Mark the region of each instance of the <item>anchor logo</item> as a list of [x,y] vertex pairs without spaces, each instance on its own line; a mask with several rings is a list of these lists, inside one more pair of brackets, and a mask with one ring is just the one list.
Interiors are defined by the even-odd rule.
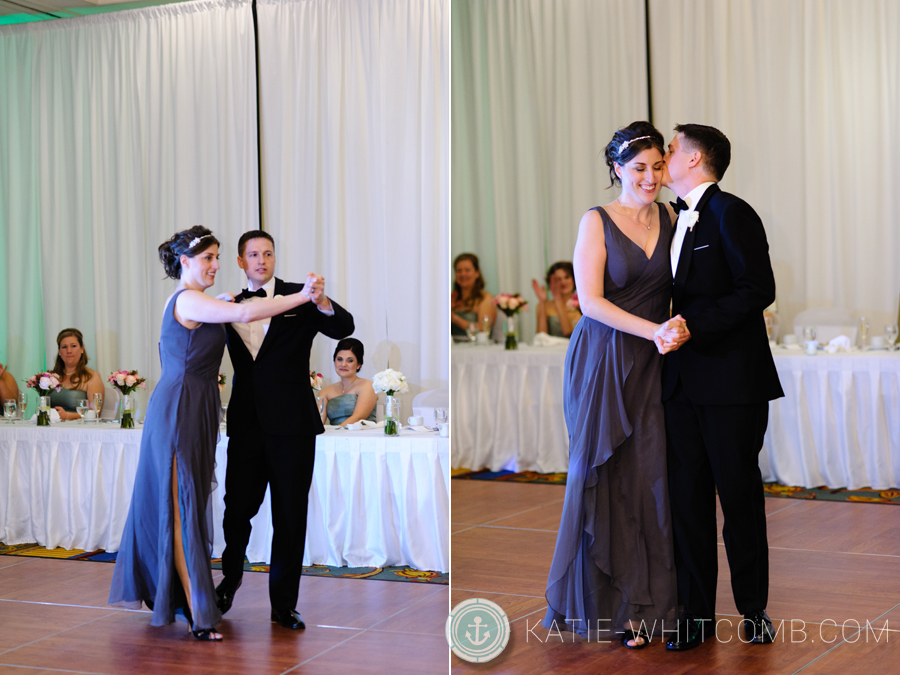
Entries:
[[510,627],[508,617],[501,607],[492,601],[481,598],[468,598],[452,609],[447,621],[445,630],[448,643],[453,653],[462,659],[474,663],[484,663],[498,656],[507,646],[510,635]]
[[468,630],[465,632],[465,636],[474,646],[479,646],[485,643],[490,637],[490,631],[486,630],[483,637],[479,639],[479,633],[481,629],[486,627],[482,625],[483,620],[481,616],[475,616],[474,620],[474,624],[468,624],[468,628],[475,628],[475,639],[472,639],[471,635]]

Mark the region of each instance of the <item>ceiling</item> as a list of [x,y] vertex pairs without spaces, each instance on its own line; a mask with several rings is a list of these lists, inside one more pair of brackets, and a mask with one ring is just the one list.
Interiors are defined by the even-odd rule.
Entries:
[[74,18],[78,16],[167,4],[184,0],[140,0],[136,1],[114,0],[0,0],[0,25],[6,24],[57,19],[62,18]]

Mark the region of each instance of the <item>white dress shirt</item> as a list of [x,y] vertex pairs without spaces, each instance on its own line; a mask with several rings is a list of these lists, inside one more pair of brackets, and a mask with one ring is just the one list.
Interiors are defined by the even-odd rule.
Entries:
[[683,243],[688,226],[692,219],[692,214],[695,213],[695,207],[708,187],[715,184],[713,181],[702,183],[690,191],[683,199],[688,206],[688,208],[681,211],[678,215],[676,227],[676,231],[672,239],[670,251],[670,258],[673,278],[675,277]]
[[[254,360],[256,357],[268,331],[271,319],[266,318],[246,323],[233,322],[232,326],[241,338],[248,350]],[[266,293],[266,297],[270,299],[274,296],[274,290],[275,280],[274,277],[262,287]],[[247,303],[254,302],[262,298],[252,297],[241,301]]]

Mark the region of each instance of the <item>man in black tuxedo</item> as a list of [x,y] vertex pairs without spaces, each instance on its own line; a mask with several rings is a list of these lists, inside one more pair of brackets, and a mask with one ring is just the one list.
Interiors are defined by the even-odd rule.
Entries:
[[751,207],[740,198],[722,191],[717,184],[730,163],[730,142],[719,130],[699,124],[678,125],[666,156],[666,170],[663,181],[678,197],[678,219],[670,250],[674,280],[672,313],[683,316],[691,339],[664,357],[663,388],[668,450],[668,471],[679,603],[684,609],[677,633],[666,644],[672,650],[691,649],[715,632],[715,603],[717,576],[716,490],[724,513],[723,535],[737,608],[744,616],[744,637],[752,643],[767,644],[775,638],[766,610],[768,595],[768,551],[763,487],[758,461],[768,420],[768,401],[784,396],[768,343],[763,311],[775,298],[775,285],[763,223]]
[[[242,578],[245,553],[251,530],[250,521],[263,502],[267,484],[271,489],[273,536],[269,582],[272,621],[293,629],[306,628],[296,609],[305,543],[308,497],[313,473],[316,437],[325,431],[308,379],[310,350],[318,331],[336,340],[349,336],[354,330],[353,316],[324,294],[324,279],[311,275],[310,302],[267,320],[243,324],[226,324],[228,350],[235,371],[227,421],[229,439],[225,489],[224,533],[226,544],[222,559],[224,579],[217,588],[220,611],[228,612]],[[248,278],[248,288],[236,297],[236,301],[252,302],[257,297],[271,297],[299,292],[304,286],[274,278],[275,257],[273,237],[260,230],[247,232],[240,238],[238,262]]]

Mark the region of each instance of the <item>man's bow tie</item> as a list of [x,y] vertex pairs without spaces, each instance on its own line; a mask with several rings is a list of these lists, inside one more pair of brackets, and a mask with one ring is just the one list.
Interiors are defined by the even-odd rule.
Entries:
[[676,202],[670,202],[670,204],[673,208],[675,212],[676,218],[680,212],[680,211],[685,210],[689,208],[687,204],[683,199],[679,197]]
[[264,299],[268,297],[264,288],[261,288],[256,291],[250,291],[247,289],[242,290],[236,297],[240,300],[245,300],[251,297],[259,297]]

